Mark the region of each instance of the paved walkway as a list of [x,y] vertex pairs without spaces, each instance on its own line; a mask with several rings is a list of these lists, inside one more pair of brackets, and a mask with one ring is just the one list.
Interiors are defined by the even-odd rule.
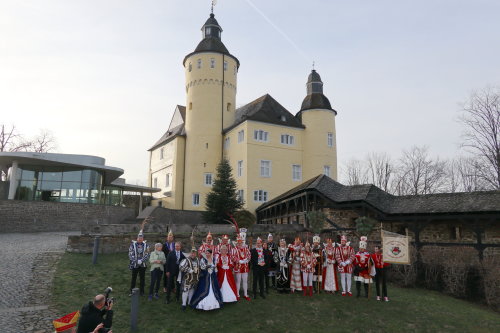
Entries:
[[48,307],[47,301],[50,297],[50,289],[57,262],[61,257],[66,247],[68,235],[78,233],[60,232],[50,232],[52,233],[0,234],[0,283],[0,327],[2,333],[10,333],[31,332],[42,333],[53,332],[52,320],[58,316]]

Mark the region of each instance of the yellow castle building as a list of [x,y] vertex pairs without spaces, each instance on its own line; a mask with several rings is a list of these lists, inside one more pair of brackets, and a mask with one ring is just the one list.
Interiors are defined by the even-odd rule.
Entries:
[[153,195],[153,205],[160,205],[167,208],[185,210],[204,210],[206,194],[210,192],[216,173],[216,168],[222,158],[227,158],[233,170],[233,174],[238,186],[238,197],[245,202],[244,207],[254,213],[258,206],[307,180],[322,173],[337,180],[337,158],[335,120],[336,112],[323,92],[323,85],[320,75],[313,69],[308,78],[306,95],[299,111],[293,115],[268,94],[236,109],[237,77],[240,64],[237,58],[228,51],[221,39],[222,29],[212,13],[202,28],[203,38],[194,51],[184,58],[186,98],[186,106],[177,105],[167,131],[149,150],[150,154],[148,185],[163,190]]

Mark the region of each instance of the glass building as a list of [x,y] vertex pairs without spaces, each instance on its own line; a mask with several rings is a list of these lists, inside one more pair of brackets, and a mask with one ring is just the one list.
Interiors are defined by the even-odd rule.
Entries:
[[120,176],[124,171],[118,168],[106,166],[103,158],[87,155],[20,153],[9,153],[1,152],[0,157],[0,169],[6,172],[7,179],[0,181],[0,199],[7,199],[29,201],[42,201],[114,205],[122,205],[123,191],[140,192],[142,197],[143,192],[155,192],[159,189],[127,184]]

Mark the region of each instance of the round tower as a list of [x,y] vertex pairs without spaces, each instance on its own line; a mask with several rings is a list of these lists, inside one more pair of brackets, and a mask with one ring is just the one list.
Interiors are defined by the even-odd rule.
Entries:
[[[186,86],[186,108],[185,127],[186,135],[185,158],[184,193],[184,202],[183,209],[204,210],[206,194],[211,190],[207,175],[212,174],[212,180],[216,174],[216,168],[223,155],[223,129],[233,124],[235,117],[235,105],[237,85],[237,74],[239,66],[239,62],[237,58],[230,54],[221,39],[222,29],[212,13],[201,29],[203,38],[194,51],[185,57],[183,63],[185,70]],[[199,199],[195,199],[197,194]]]
[[302,123],[306,127],[303,138],[303,162],[304,166],[303,175],[303,179],[309,179],[321,174],[325,174],[337,181],[337,153],[336,142],[335,119],[337,112],[332,108],[329,100],[323,93],[323,83],[319,74],[313,69],[308,78],[307,85],[307,94],[302,103],[301,109],[297,116],[301,119]]

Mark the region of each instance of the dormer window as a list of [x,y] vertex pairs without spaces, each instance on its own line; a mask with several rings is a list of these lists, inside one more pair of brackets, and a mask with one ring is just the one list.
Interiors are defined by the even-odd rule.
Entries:
[[206,27],[205,30],[205,37],[209,37],[211,33],[211,27]]
[[280,115],[282,116],[280,117],[282,122],[285,122],[286,121],[286,117],[284,115]]

